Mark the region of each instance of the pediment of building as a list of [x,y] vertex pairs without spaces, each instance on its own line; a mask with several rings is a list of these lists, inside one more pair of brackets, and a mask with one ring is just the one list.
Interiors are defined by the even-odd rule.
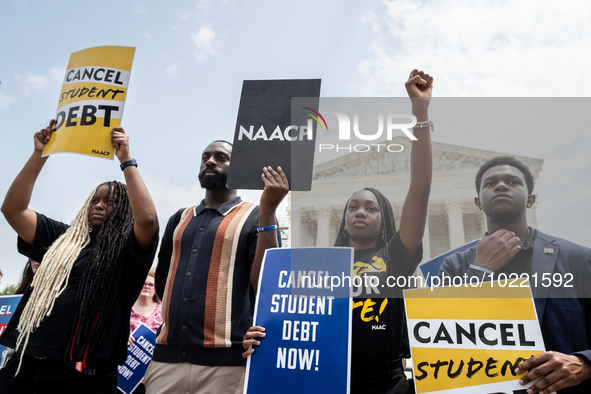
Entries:
[[[402,152],[388,152],[385,147],[386,143],[382,142],[383,146],[373,146],[369,152],[353,152],[314,167],[313,179],[322,181],[327,179],[344,178],[353,178],[363,176],[373,176],[398,174],[408,176],[410,169],[410,155],[411,143],[406,137],[396,137],[387,144],[397,144],[403,146]],[[506,153],[490,151],[436,142],[432,142],[434,173],[459,173],[466,172],[473,176],[482,164],[493,157],[506,155]],[[515,156],[529,166],[536,179],[544,160],[522,156]]]

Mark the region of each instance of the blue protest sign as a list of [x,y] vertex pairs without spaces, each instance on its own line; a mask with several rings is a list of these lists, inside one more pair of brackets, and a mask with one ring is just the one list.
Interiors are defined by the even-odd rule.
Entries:
[[284,248],[267,250],[262,265],[253,324],[266,328],[266,336],[248,359],[244,394],[277,393],[349,393],[352,301],[349,286],[342,286],[339,291],[331,287],[331,278],[352,278],[353,248]]
[[155,343],[155,333],[144,324],[140,324],[132,334],[135,339],[134,343],[128,347],[128,356],[125,364],[119,367],[119,375],[118,388],[124,393],[129,394],[134,391],[136,387],[140,384],[152,359],[153,351]]
[[454,254],[458,252],[462,252],[475,245],[481,240],[477,239],[465,244],[452,250],[446,252],[434,258],[419,265],[419,271],[422,275],[424,279],[425,287],[429,287],[438,286],[433,284],[432,279],[433,277],[437,277],[441,266],[447,257]]
[[[21,299],[23,295],[12,295],[10,296],[0,296],[0,334],[1,336],[7,326]],[[0,345],[0,353],[6,350],[4,346]]]

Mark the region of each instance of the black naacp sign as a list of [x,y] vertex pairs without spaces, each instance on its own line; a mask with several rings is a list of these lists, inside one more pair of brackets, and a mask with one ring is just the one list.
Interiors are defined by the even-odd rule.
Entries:
[[228,188],[245,189],[264,189],[264,184],[261,177],[263,167],[270,166],[276,170],[280,165],[290,182],[290,190],[301,191],[309,191],[311,187],[316,132],[318,125],[316,121],[319,101],[321,79],[301,80],[274,80],[244,81],[242,90],[234,138],[231,162],[227,184]]

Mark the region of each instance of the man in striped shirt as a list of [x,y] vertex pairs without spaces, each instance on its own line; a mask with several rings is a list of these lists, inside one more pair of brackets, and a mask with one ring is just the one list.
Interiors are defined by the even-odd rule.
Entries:
[[163,303],[163,323],[157,337],[153,358],[145,379],[148,394],[172,393],[241,393],[244,379],[245,361],[241,356],[243,335],[252,324],[255,297],[264,250],[280,246],[280,235],[276,225],[275,210],[289,190],[287,178],[279,166],[276,172],[270,167],[263,168],[262,178],[265,185],[259,206],[242,201],[235,189],[227,189],[226,182],[233,146],[225,141],[214,141],[203,151],[199,175],[201,186],[206,189],[205,199],[198,205],[181,210],[169,220],[162,241],[156,273],[156,290]]

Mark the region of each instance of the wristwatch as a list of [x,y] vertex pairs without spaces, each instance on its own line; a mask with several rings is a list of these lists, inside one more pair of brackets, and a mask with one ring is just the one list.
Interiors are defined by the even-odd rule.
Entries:
[[138,164],[136,160],[135,159],[131,159],[129,160],[124,162],[120,164],[120,167],[122,171],[126,168],[130,166],[134,166],[138,167]]

